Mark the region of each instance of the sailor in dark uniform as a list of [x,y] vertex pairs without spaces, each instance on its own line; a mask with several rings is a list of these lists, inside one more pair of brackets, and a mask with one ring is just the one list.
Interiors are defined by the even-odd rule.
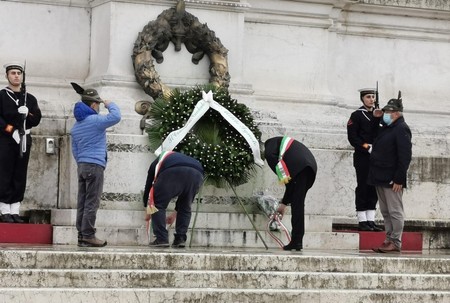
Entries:
[[41,119],[41,113],[36,98],[24,90],[24,85],[23,81],[24,73],[24,68],[22,64],[18,63],[10,63],[4,65],[8,82],[8,86],[0,90],[0,214],[1,212],[0,221],[8,223],[24,223],[19,214],[20,206],[23,199],[26,186],[27,170],[32,141],[31,140],[30,129],[38,125]]
[[352,113],[347,124],[347,130],[348,140],[354,148],[353,165],[356,171],[357,185],[355,192],[355,202],[358,221],[358,229],[361,231],[381,231],[382,229],[374,224],[375,217],[377,198],[375,187],[367,184],[367,180],[369,169],[370,154],[372,149],[372,144],[377,134],[381,116],[383,111],[374,108],[375,100],[375,89],[360,89],[360,99],[363,104],[360,108]]

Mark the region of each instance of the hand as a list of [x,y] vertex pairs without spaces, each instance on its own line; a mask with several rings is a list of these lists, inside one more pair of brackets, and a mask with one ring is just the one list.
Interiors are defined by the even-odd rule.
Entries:
[[17,129],[13,132],[12,137],[16,142],[18,144],[20,143],[20,139],[19,132]]
[[380,109],[375,109],[373,112],[373,116],[377,118],[382,117],[383,115],[383,111]]
[[29,111],[28,107],[24,106],[20,106],[18,109],[18,111],[19,113],[24,115],[27,116],[29,112]]
[[396,191],[396,193],[401,191],[402,189],[402,184],[399,184],[393,183],[393,187],[392,188],[395,193]]
[[286,205],[281,203],[280,203],[276,211],[278,211],[276,212],[280,215],[280,219],[282,219],[285,213],[286,209]]
[[166,217],[166,224],[170,226],[174,223],[176,219],[177,213],[176,211],[175,211],[170,214],[170,215]]
[[151,215],[146,212],[148,211],[145,211],[145,221],[149,221],[151,217]]
[[103,100],[103,101],[105,108],[109,108],[108,107],[111,102],[110,100]]

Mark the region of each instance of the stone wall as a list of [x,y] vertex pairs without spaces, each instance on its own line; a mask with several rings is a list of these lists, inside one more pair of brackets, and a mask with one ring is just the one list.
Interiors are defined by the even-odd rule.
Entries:
[[[317,158],[319,169],[317,180],[307,199],[307,213],[341,216],[354,216],[353,193],[355,182],[351,148],[346,138],[346,123],[350,113],[360,105],[358,88],[374,86],[378,80],[382,105],[402,90],[405,109],[405,117],[413,132],[413,162],[411,166],[409,188],[404,195],[407,217],[421,219],[442,219],[450,217],[450,209],[446,206],[450,195],[448,118],[450,114],[448,75],[450,71],[448,56],[450,52],[450,8],[446,1],[315,0],[301,1],[266,0],[192,1],[186,1],[186,9],[209,27],[229,50],[228,59],[231,81],[230,90],[233,97],[251,107],[260,123],[265,139],[274,135],[288,134],[306,143]],[[147,146],[147,139],[139,127],[140,116],[134,112],[134,102],[150,99],[135,81],[131,56],[134,42],[145,25],[156,18],[161,12],[176,5],[176,1],[163,0],[138,1],[81,0],[69,1],[14,1],[0,1],[1,12],[7,12],[0,21],[3,30],[0,45],[1,62],[13,59],[27,60],[27,89],[38,98],[44,115],[41,125],[34,130],[35,137],[24,206],[30,208],[73,208],[76,203],[76,178],[68,134],[73,123],[72,108],[78,97],[70,85],[71,81],[96,88],[103,98],[116,101],[123,112],[123,121],[108,132],[109,156],[102,207],[116,209],[140,209],[140,196],[149,163],[154,159]],[[172,87],[184,88],[208,82],[208,58],[203,59],[198,65],[191,64],[190,55],[184,48],[178,54],[171,45],[164,53],[165,61],[156,67],[164,83]],[[283,193],[268,168],[264,167],[253,181],[237,190],[245,197],[261,190],[278,196]],[[45,138],[56,138],[59,147],[56,154],[45,154]],[[206,194],[229,197],[233,192],[209,188]]]

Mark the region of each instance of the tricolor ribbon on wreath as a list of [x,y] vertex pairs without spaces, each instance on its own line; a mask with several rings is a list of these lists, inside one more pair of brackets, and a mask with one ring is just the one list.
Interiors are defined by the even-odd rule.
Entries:
[[275,212],[270,216],[268,221],[267,224],[267,231],[269,235],[273,238],[282,249],[285,246],[281,239],[276,236],[273,232],[271,226],[274,223],[280,227],[285,234],[286,237],[288,241],[288,244],[291,240],[291,236],[288,230],[281,220],[280,215],[279,213]]
[[206,93],[202,90],[202,99],[198,101],[191,115],[185,125],[181,128],[170,133],[163,142],[159,148],[155,151],[155,155],[159,155],[164,151],[169,151],[174,149],[183,139],[202,116],[211,108],[219,112],[225,120],[227,120],[245,139],[251,148],[255,164],[261,166],[265,165],[260,155],[259,143],[257,139],[250,129],[228,110],[213,99],[213,91]]

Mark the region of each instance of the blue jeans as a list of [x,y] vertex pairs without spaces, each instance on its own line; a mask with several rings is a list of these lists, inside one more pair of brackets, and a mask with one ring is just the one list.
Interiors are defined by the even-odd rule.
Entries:
[[175,226],[176,236],[186,241],[186,236],[191,217],[191,205],[195,196],[198,192],[203,180],[203,174],[196,169],[191,167],[178,166],[169,168],[161,172],[154,184],[154,196],[155,206],[159,211],[151,215],[153,231],[159,242],[168,243],[169,238],[166,226],[166,210],[169,203],[173,198],[178,197],[176,203],[175,209],[177,213]]
[[103,190],[104,174],[104,167],[96,164],[84,163],[78,163],[78,189],[77,212],[76,227],[78,231],[78,235],[86,239],[94,238],[96,230],[95,229],[96,216],[100,203],[100,198]]

